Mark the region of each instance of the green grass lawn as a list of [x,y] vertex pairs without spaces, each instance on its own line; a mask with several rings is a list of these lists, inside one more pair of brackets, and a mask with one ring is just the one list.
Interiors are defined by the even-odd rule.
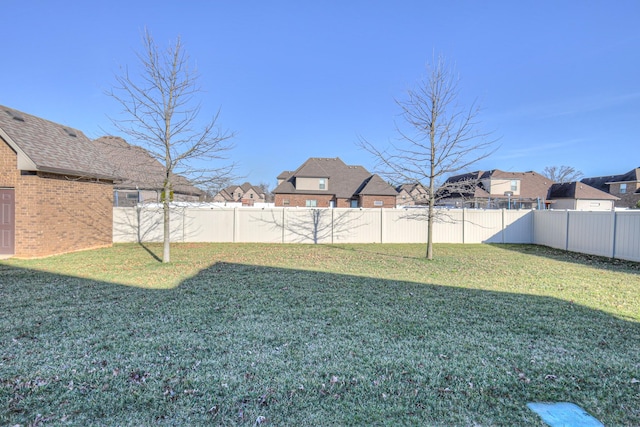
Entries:
[[157,262],[161,246],[117,245],[111,248],[35,260],[7,260],[0,263],[0,425],[244,425],[311,426],[342,425],[543,426],[539,418],[524,405],[536,401],[569,401],[579,405],[608,426],[640,426],[640,265],[578,255],[527,245],[435,245],[435,261],[423,259],[424,245],[337,245],[173,244],[171,266]]

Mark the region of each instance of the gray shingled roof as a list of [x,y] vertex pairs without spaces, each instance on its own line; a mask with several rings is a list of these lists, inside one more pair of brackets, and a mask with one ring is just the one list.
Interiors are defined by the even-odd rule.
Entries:
[[580,181],[586,184],[602,191],[609,192],[609,184],[612,183],[637,182],[640,182],[640,166],[624,174],[605,176],[584,178]]
[[[519,198],[526,198],[535,199],[539,197],[544,198],[548,192],[549,188],[554,182],[543,176],[533,171],[521,172],[507,172],[496,169],[488,171],[479,171],[453,176],[447,179],[447,183],[452,183],[470,180],[499,179],[513,180],[516,179],[520,180],[520,191]],[[475,197],[488,197],[489,195],[480,185],[476,191]],[[495,194],[490,197],[499,198],[508,196],[496,195]]]
[[[121,189],[159,190],[164,187],[165,169],[148,151],[141,147],[128,144],[123,138],[112,136],[104,136],[93,141],[94,145],[105,159],[112,165],[112,173],[122,179],[116,184],[115,189]],[[180,175],[174,175],[173,191],[181,194],[202,195],[203,191],[194,186],[184,177]]]
[[582,182],[570,182],[568,183],[559,183],[553,184],[549,190],[548,199],[552,200],[561,199],[592,200],[620,200],[619,198],[610,194],[590,186]]
[[363,188],[358,191],[358,194],[363,195],[376,195],[380,196],[384,195],[395,196],[398,194],[398,191],[385,181],[378,175],[374,173],[369,179],[365,181]]
[[81,131],[12,109],[4,106],[0,106],[0,135],[18,154],[18,166],[20,170],[27,170],[47,172],[92,178],[109,179],[117,178],[113,173],[113,169],[102,157],[91,141]]
[[[297,169],[288,175],[284,172],[277,177],[287,178],[273,190],[273,194],[332,194],[339,198],[349,199],[365,188],[367,179],[368,181],[373,175],[361,166],[353,166],[345,164],[341,159],[337,158],[310,158],[306,161]],[[328,178],[328,190],[296,190],[295,185],[295,180],[297,177],[308,178]],[[388,184],[384,183],[385,186],[380,185],[376,179],[370,188],[367,190],[369,195],[383,195],[390,194],[389,189],[396,195],[398,193]],[[382,191],[377,193],[373,191]]]

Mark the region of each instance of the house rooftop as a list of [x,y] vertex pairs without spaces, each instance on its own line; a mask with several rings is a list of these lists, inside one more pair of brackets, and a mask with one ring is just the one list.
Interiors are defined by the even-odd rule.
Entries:
[[296,190],[295,183],[295,178],[325,178],[329,179],[329,192],[339,198],[351,198],[357,191],[361,187],[362,183],[372,175],[363,166],[350,166],[346,164],[339,158],[320,158],[312,157],[307,160],[297,169],[285,177],[285,173],[280,174],[279,178],[287,179],[280,183],[273,191],[274,194],[293,194],[297,193],[314,194],[327,194],[327,191],[321,190],[308,190],[300,191]]
[[603,191],[608,192],[609,190],[609,184],[615,183],[636,182],[640,182],[640,167],[637,167],[623,174],[604,176],[583,178],[581,182]]
[[619,200],[619,198],[610,194],[590,186],[582,182],[571,182],[567,183],[556,183],[551,186],[549,190],[548,199],[552,200],[555,199],[564,199],[597,200]]
[[117,178],[112,167],[102,157],[92,142],[80,131],[71,127],[59,124],[0,105],[0,136],[18,153],[18,169],[28,171],[37,171],[81,177],[111,180]]
[[[94,146],[111,165],[113,174],[121,178],[115,188],[127,189],[156,190],[163,188],[165,176],[165,169],[148,151],[141,147],[128,144],[123,138],[115,136],[103,136],[93,141]],[[203,191],[194,186],[184,177],[180,175],[174,175],[173,190],[181,194],[202,195]]]

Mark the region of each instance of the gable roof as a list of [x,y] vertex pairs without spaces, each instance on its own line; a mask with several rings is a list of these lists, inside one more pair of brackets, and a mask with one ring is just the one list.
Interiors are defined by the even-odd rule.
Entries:
[[225,201],[233,201],[233,199],[226,189],[222,189],[215,195],[216,197],[218,196],[222,197]]
[[507,180],[520,180],[520,191],[517,197],[523,199],[528,199],[545,198],[548,193],[550,186],[555,183],[544,176],[532,171],[522,172],[507,172],[497,169],[486,171],[477,171],[453,176],[447,179],[446,183],[450,184],[468,181],[477,181],[477,185],[473,195],[469,193],[463,194],[455,189],[451,191],[452,195],[471,197],[475,197],[508,198],[503,194],[490,194],[484,187],[481,181],[498,179]]
[[[116,188],[123,189],[157,190],[164,188],[165,168],[148,151],[141,147],[128,144],[123,138],[115,136],[104,136],[92,141],[95,147],[112,166],[112,173],[122,179],[116,184]],[[173,191],[180,194],[203,195],[203,191],[194,186],[184,176],[174,174]]]
[[[285,179],[273,190],[273,194],[329,194],[339,198],[349,199],[366,189],[368,195],[384,195],[391,194],[389,188],[396,195],[396,191],[379,177],[374,180],[370,187],[366,185],[374,176],[362,166],[347,165],[339,158],[312,158],[306,160],[299,168],[292,172],[285,171],[279,175],[277,179]],[[325,178],[329,180],[328,190],[296,190],[296,178]],[[383,186],[380,181],[384,182]]]
[[516,179],[520,180],[520,191],[519,198],[529,198],[534,199],[539,198],[545,198],[550,188],[555,182],[546,177],[533,171],[521,172],[505,172],[496,170],[497,173],[492,176],[501,179],[507,179],[511,180]]
[[[220,191],[220,193],[224,192],[230,199],[233,192],[234,194],[239,187],[244,194],[252,190],[257,194],[261,196],[261,194],[266,196],[262,190],[258,187],[254,186],[248,182],[246,182],[240,185],[231,185]],[[220,194],[223,195],[225,194]]]
[[407,183],[396,186],[396,189],[397,193],[401,193],[403,191],[410,194],[415,190],[418,190],[419,192],[426,191],[426,187],[424,187],[421,183],[417,182],[415,183]]
[[383,196],[381,195],[397,196],[398,192],[378,175],[376,173],[363,182],[362,188],[355,192],[360,195],[372,195]]
[[4,106],[0,106],[0,136],[18,153],[18,169],[28,171],[37,171],[93,178],[112,180],[118,176],[113,173],[113,168],[103,158],[92,142],[81,131],[12,109]]
[[591,200],[619,200],[619,198],[603,191],[597,189],[581,182],[571,182],[567,183],[555,183],[550,187],[548,197],[549,200],[560,199]]
[[586,184],[598,189],[602,191],[609,192],[609,185],[613,183],[617,183],[640,182],[640,166],[624,174],[614,175],[595,177],[584,178],[580,181]]

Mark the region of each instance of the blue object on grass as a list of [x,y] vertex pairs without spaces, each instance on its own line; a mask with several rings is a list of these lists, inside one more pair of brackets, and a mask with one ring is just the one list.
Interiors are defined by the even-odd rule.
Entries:
[[559,402],[557,403],[528,403],[527,407],[539,415],[545,423],[552,427],[604,427],[604,424],[589,414],[582,408],[570,402]]

